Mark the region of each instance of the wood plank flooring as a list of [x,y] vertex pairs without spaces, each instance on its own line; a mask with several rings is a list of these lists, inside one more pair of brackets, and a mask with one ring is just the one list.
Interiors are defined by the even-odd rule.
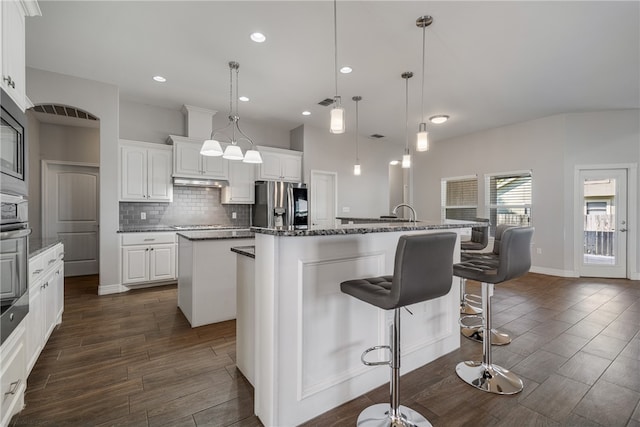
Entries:
[[[253,413],[253,388],[235,368],[235,322],[231,321],[192,329],[176,305],[176,286],[149,288],[116,295],[97,296],[98,277],[87,276],[65,279],[65,310],[62,324],[54,332],[29,378],[25,409],[11,421],[14,426],[262,426]],[[401,378],[401,403],[421,412],[436,426],[640,426],[640,281],[560,278],[530,273],[522,278],[497,286],[493,301],[495,326],[512,335],[513,342],[507,346],[493,348],[494,362],[517,373],[525,382],[524,392],[514,396],[497,396],[479,391],[461,381],[455,374],[455,365],[462,360],[478,360],[481,356],[481,345],[463,338],[459,349]],[[387,385],[378,388],[308,422],[307,426],[354,426],[360,411],[371,404],[389,401]],[[479,284],[469,281],[468,290],[479,294]]]

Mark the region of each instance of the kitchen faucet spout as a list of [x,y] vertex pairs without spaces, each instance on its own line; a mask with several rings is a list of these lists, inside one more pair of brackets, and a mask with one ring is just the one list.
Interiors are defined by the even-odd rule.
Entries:
[[397,214],[397,210],[401,207],[405,207],[409,209],[411,213],[409,220],[415,223],[417,220],[417,216],[416,212],[414,208],[408,204],[404,203],[401,203],[394,207],[392,211],[392,214]]

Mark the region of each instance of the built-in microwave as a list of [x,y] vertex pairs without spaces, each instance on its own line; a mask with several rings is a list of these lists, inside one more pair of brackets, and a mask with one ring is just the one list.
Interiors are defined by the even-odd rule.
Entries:
[[1,105],[0,112],[0,192],[26,196],[28,191],[27,135],[27,131],[26,116],[7,94],[0,89],[0,101]]

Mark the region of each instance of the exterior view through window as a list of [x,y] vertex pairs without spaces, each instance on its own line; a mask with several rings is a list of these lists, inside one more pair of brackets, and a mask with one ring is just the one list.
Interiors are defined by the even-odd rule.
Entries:
[[485,176],[485,196],[487,200],[486,207],[488,210],[488,216],[490,220],[490,235],[494,236],[496,226],[500,224],[506,224],[520,226],[531,226],[532,190],[532,176],[530,171],[524,172],[489,175]]

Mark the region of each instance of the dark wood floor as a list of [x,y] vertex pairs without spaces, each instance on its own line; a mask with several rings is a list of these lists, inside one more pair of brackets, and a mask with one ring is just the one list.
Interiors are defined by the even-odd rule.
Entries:
[[[235,325],[233,321],[192,329],[177,308],[175,286],[152,288],[111,296],[97,296],[97,276],[65,279],[65,312],[62,325],[56,329],[29,378],[25,410],[13,419],[13,425],[125,426],[261,426],[253,414],[253,389],[235,368]],[[494,299],[494,325],[511,334],[514,339],[507,347],[494,347],[494,362],[517,373],[525,382],[524,392],[514,396],[499,396],[481,392],[461,381],[455,374],[455,366],[459,361],[480,359],[481,344],[462,339],[461,348],[401,378],[401,402],[425,415],[436,426],[640,426],[640,282],[624,280],[569,279],[529,274],[524,277],[496,287]],[[382,386],[309,422],[308,426],[353,426],[359,412],[370,404],[388,401],[388,386]],[[470,281],[469,289],[477,293],[479,285]]]

